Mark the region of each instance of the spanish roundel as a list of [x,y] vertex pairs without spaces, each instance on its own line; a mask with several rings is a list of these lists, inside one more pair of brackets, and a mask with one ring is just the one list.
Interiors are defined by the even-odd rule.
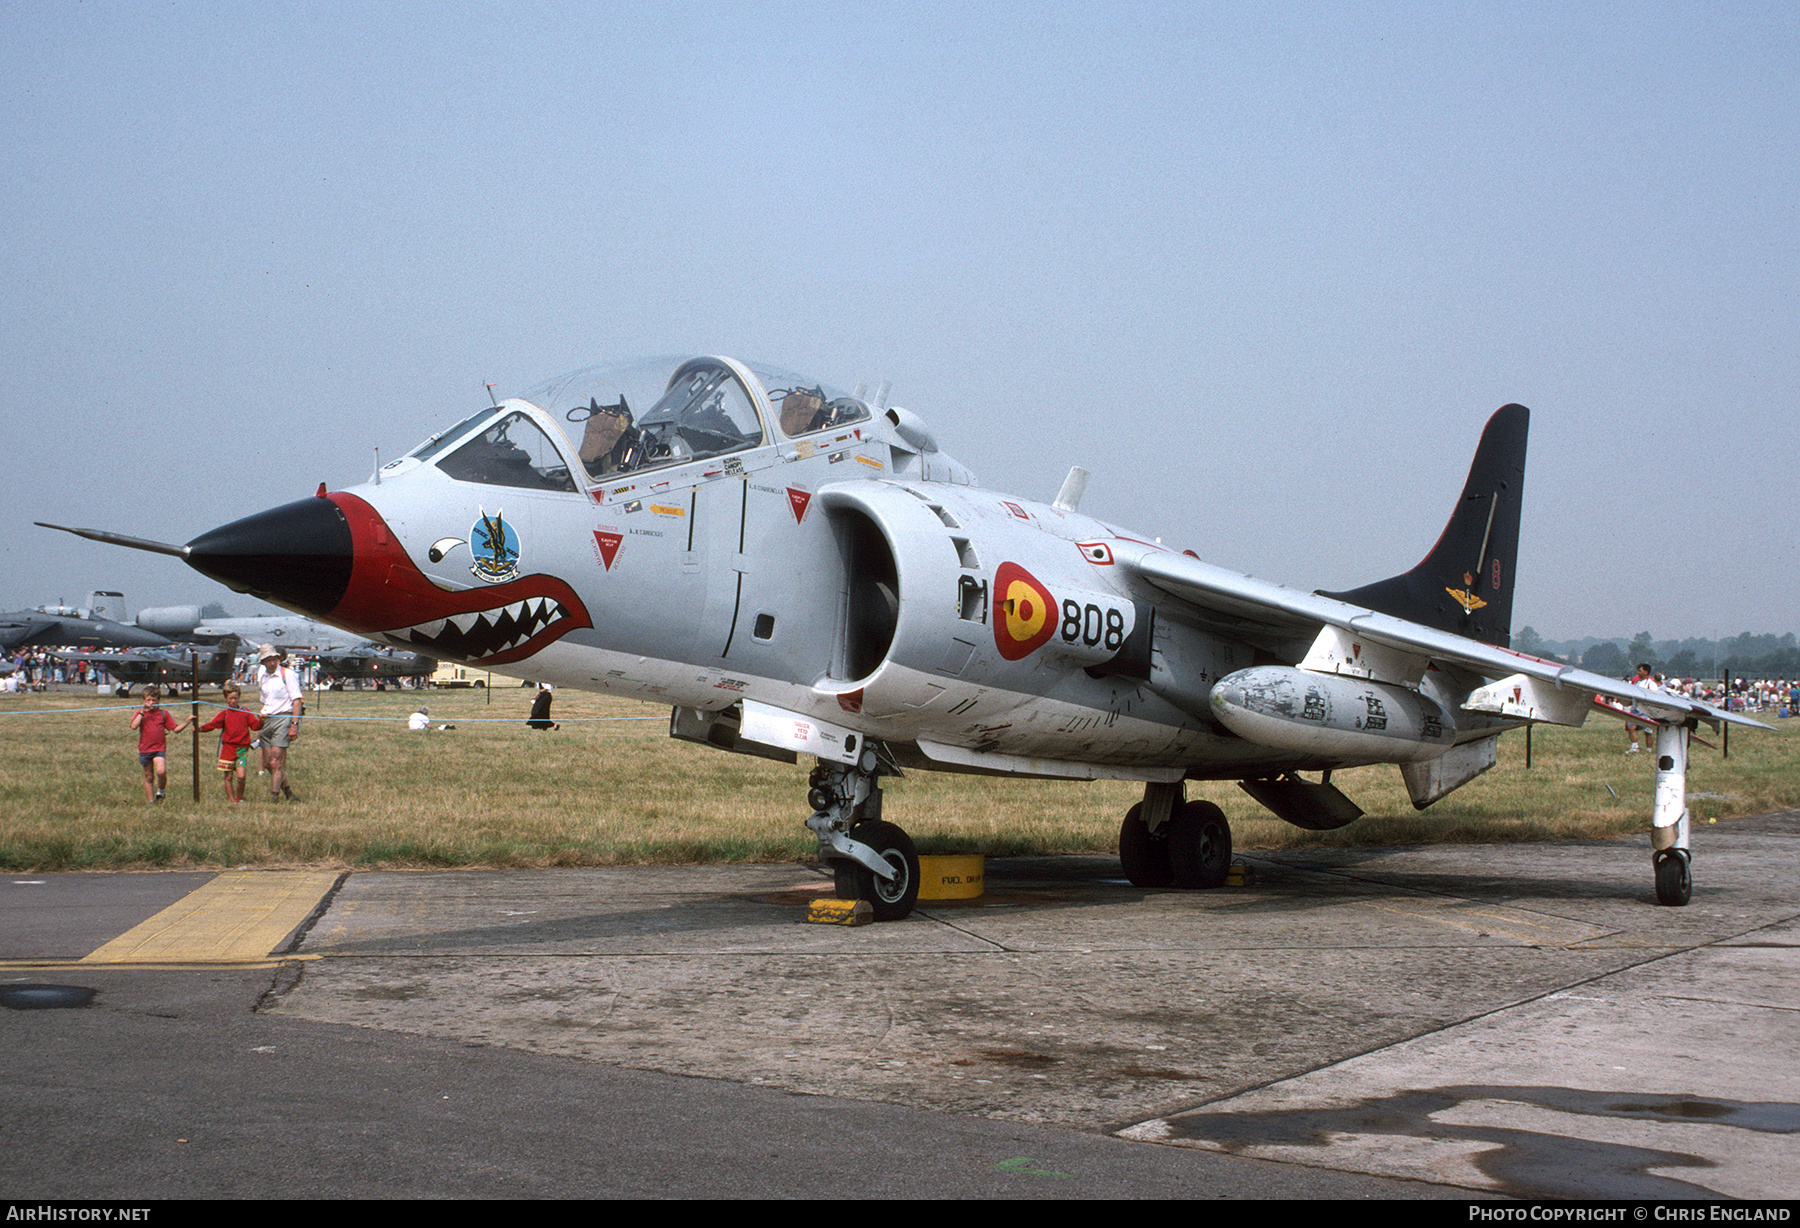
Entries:
[[1008,562],[1000,564],[995,575],[996,608],[993,626],[997,649],[1005,660],[1020,660],[1049,640],[1056,630],[1056,602],[1046,588],[1029,573],[1017,565]]

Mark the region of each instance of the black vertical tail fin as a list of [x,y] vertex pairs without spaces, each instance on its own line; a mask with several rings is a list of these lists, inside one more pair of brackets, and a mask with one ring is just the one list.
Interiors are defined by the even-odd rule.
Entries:
[[1524,405],[1508,404],[1494,414],[1484,430],[1462,494],[1438,542],[1419,564],[1406,573],[1352,590],[1321,595],[1499,646],[1509,646],[1512,603],[1529,415]]

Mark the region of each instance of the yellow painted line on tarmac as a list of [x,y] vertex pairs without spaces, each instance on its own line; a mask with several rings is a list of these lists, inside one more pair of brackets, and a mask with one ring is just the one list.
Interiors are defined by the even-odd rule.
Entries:
[[277,944],[306,919],[341,876],[336,872],[298,871],[241,871],[224,873],[83,958],[78,965],[241,964],[267,962]]
[[202,967],[228,967],[250,969],[276,968],[288,963],[322,960],[323,956],[315,954],[296,954],[285,956],[238,960],[190,960],[173,962],[165,960],[119,960],[102,963],[85,961],[0,960],[0,972],[33,971],[73,971],[100,967],[145,970],[179,971]]

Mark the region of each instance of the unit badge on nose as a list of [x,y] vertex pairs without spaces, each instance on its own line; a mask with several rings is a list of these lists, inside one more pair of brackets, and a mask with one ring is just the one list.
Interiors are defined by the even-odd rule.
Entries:
[[500,583],[517,578],[520,553],[518,533],[503,520],[503,511],[499,510],[490,518],[481,507],[477,522],[471,527],[469,543],[473,557],[471,571],[475,577],[489,583]]

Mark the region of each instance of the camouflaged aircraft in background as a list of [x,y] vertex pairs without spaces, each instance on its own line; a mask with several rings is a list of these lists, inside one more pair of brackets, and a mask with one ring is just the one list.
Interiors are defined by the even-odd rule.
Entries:
[[[123,621],[102,608],[47,605],[33,610],[0,613],[0,651],[7,652],[29,647],[133,648],[166,647],[173,643],[169,637]],[[89,598],[117,595],[96,593]]]
[[133,689],[154,684],[166,688],[192,687],[197,681],[200,686],[221,685],[234,676],[240,644],[236,637],[227,637],[216,644],[174,644],[169,646],[102,652],[61,652],[54,654],[60,659],[71,662],[85,661],[115,679],[118,694],[127,695]]

